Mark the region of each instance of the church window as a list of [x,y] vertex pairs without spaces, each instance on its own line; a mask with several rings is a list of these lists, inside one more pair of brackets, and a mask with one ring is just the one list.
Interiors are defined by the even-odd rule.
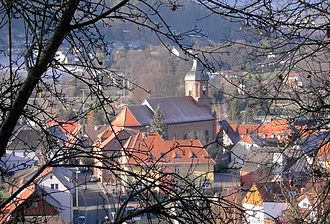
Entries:
[[192,96],[192,88],[193,90],[192,85],[189,85],[188,88],[188,92],[189,96]]
[[209,140],[209,131],[207,130],[205,130],[205,141],[208,142]]

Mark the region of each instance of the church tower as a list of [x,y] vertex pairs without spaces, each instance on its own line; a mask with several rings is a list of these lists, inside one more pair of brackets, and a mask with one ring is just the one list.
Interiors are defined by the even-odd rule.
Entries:
[[185,95],[188,96],[192,96],[196,101],[198,105],[202,105],[205,106],[211,110],[211,99],[209,96],[209,87],[208,85],[209,77],[202,65],[198,60],[194,59],[193,60],[193,65],[190,71],[186,74],[185,79]]

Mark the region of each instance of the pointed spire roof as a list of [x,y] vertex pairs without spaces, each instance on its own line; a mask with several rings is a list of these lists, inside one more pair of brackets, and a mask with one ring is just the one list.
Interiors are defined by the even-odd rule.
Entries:
[[195,59],[193,59],[193,64],[191,70],[187,73],[185,77],[185,81],[208,81],[209,79],[209,77],[205,71],[205,69],[199,60]]

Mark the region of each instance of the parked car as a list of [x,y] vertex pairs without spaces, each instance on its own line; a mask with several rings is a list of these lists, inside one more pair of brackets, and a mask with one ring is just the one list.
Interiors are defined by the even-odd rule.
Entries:
[[133,222],[136,222],[141,220],[142,219],[142,215],[135,215],[133,214],[139,213],[139,208],[137,208],[133,206],[128,206],[124,208],[121,212],[122,213],[119,213],[113,214],[113,217],[120,216],[118,217],[124,218],[128,216],[132,216],[129,220]]
[[131,197],[125,194],[122,194],[121,196],[120,194],[119,201],[123,202],[126,201],[135,202],[139,202],[140,200],[141,199],[137,196],[135,196]]
[[79,216],[78,219],[78,224],[86,224],[87,222],[87,221],[85,216]]
[[88,181],[93,182],[97,182],[101,180],[96,176],[91,176],[90,180]]

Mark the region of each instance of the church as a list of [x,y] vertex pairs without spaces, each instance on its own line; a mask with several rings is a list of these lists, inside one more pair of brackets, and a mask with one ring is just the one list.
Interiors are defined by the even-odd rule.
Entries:
[[151,125],[156,108],[159,107],[168,129],[168,139],[198,139],[205,144],[215,139],[216,122],[211,110],[211,99],[209,96],[209,87],[208,85],[209,77],[202,65],[199,61],[193,59],[193,65],[190,71],[185,76],[185,96],[169,97],[159,97],[146,99],[139,105],[127,106],[118,114],[112,124],[117,127],[125,128],[144,131],[148,131],[148,129]]

